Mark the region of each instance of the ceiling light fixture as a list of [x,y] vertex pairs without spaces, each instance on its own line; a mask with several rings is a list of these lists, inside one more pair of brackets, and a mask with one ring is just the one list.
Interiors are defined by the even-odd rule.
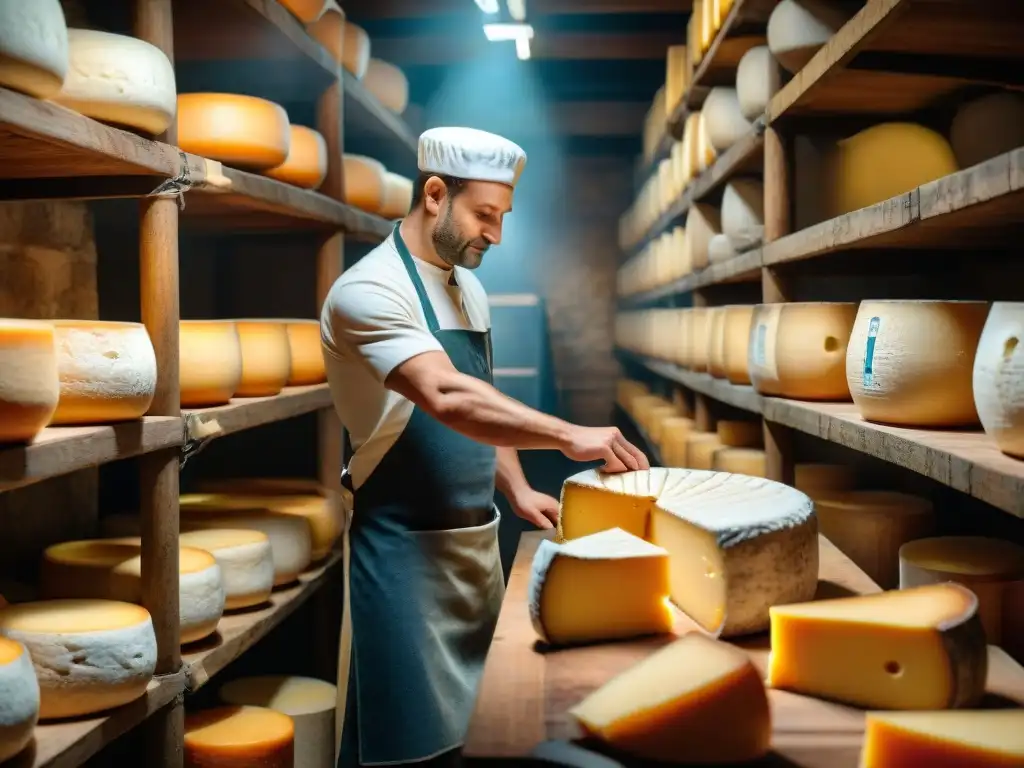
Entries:
[[475,0],[475,2],[482,12],[486,14],[499,14],[499,0]]
[[493,42],[527,40],[532,39],[534,35],[534,30],[531,24],[513,23],[489,23],[482,26],[487,39]]
[[526,18],[526,0],[506,0],[506,4],[510,15],[516,22],[524,22]]
[[524,60],[530,59],[531,55],[530,42],[529,38],[521,37],[515,40],[517,59]]

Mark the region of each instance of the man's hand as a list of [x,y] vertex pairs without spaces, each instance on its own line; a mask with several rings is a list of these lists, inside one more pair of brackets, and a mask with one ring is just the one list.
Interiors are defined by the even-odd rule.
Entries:
[[602,471],[614,473],[633,470],[649,469],[649,462],[643,452],[626,440],[618,429],[614,427],[595,428],[575,426],[569,433],[566,443],[561,450],[568,458],[582,462],[601,460],[605,462]]
[[542,529],[551,529],[557,523],[559,514],[559,501],[550,496],[536,491],[531,488],[527,488],[517,496],[509,501],[516,515]]

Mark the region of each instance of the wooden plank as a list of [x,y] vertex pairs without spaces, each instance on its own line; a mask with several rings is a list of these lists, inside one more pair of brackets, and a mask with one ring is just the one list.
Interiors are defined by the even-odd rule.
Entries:
[[82,469],[182,445],[184,437],[181,418],[157,416],[111,425],[46,428],[28,445],[0,447],[0,491],[5,491]]
[[298,583],[290,587],[275,590],[266,606],[253,610],[227,613],[219,622],[217,632],[211,639],[187,646],[183,649],[182,659],[187,678],[187,691],[192,692],[197,690],[258,642],[302,605],[333,576],[341,561],[341,554],[333,551],[325,563],[301,575]]
[[744,252],[725,261],[713,263],[706,267],[671,283],[649,291],[623,298],[622,305],[626,307],[637,307],[666,298],[717,285],[740,282],[755,282],[760,279],[762,258],[760,248]]
[[724,379],[716,379],[705,373],[698,373],[667,362],[647,358],[643,358],[648,369],[661,376],[682,385],[690,390],[747,411],[758,414],[762,412],[762,399],[750,385],[734,385]]
[[278,395],[269,397],[237,398],[225,405],[183,410],[184,417],[196,420],[203,425],[204,438],[211,439],[292,418],[315,411],[332,407],[330,390],[327,384],[297,387],[287,387]]

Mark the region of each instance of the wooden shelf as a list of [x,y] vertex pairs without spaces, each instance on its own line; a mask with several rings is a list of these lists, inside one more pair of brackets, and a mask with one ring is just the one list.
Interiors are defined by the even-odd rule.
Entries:
[[184,437],[181,419],[176,417],[145,417],[140,420],[107,425],[72,427],[53,427],[45,429],[28,445],[0,446],[0,491],[9,490],[82,469],[182,445]]
[[634,308],[673,296],[686,294],[692,291],[716,285],[741,282],[756,282],[761,280],[762,253],[760,249],[754,248],[725,261],[713,263],[698,271],[666,285],[638,294],[621,298],[622,307]]
[[660,454],[660,450],[658,446],[643,428],[621,404],[616,403],[616,410],[627,423],[636,431],[644,445],[642,447],[647,458],[651,466],[661,466],[663,462]]
[[368,91],[364,85],[346,70],[343,74],[346,151],[371,155],[385,164],[389,170],[409,176],[415,176],[418,147],[418,138],[402,118],[386,108]]
[[179,673],[153,679],[144,696],[101,717],[39,725],[35,728],[35,743],[8,764],[12,768],[76,768],[107,745],[171,702],[184,691],[185,674]]
[[724,379],[715,379],[708,374],[691,371],[671,363],[626,352],[629,357],[640,362],[657,375],[681,385],[689,389],[738,408],[760,414],[762,410],[762,397],[748,385],[734,385]]
[[217,633],[212,640],[203,641],[183,648],[182,658],[187,674],[187,688],[191,693],[201,687],[269,633],[309,599],[327,580],[341,561],[341,553],[333,552],[325,563],[301,575],[299,583],[289,588],[275,590],[267,606],[253,611],[228,613],[220,620]]
[[269,397],[235,398],[229,404],[204,408],[183,410],[183,416],[193,416],[212,429],[211,438],[221,437],[234,433],[292,418],[333,406],[328,384],[285,388],[279,395]]

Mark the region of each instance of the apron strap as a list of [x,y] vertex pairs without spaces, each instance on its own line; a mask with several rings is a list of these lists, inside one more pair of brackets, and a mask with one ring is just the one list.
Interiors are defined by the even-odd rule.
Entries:
[[430,332],[435,335],[440,329],[439,323],[421,278],[416,268],[412,257],[401,235],[400,230],[401,220],[393,228],[393,238],[396,248],[416,291]]

